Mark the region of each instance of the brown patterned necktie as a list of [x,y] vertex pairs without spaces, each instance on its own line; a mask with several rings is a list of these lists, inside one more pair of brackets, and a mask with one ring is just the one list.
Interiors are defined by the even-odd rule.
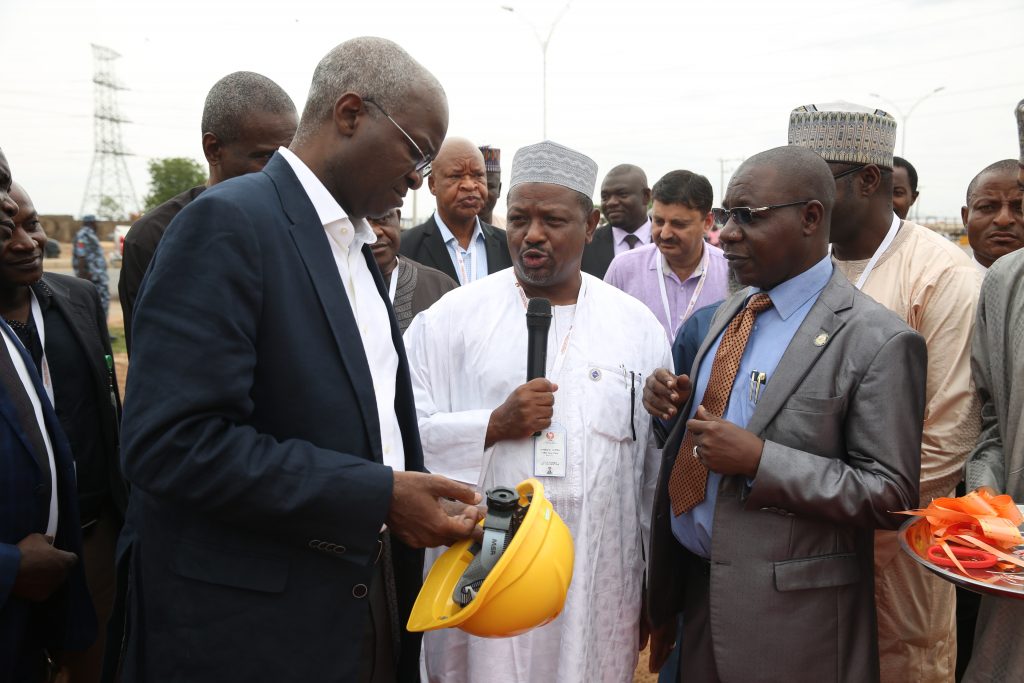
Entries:
[[636,248],[640,242],[640,238],[634,234],[630,233],[625,236],[624,238],[628,246],[629,250]]
[[[743,311],[732,320],[726,329],[713,361],[710,378],[701,403],[708,412],[718,417],[723,417],[743,353],[748,341],[756,316],[773,305],[766,293],[758,293],[751,297]],[[676,457],[669,481],[669,493],[673,514],[677,516],[692,509],[704,500],[707,486],[708,470],[694,454],[695,441],[691,432],[687,431]]]

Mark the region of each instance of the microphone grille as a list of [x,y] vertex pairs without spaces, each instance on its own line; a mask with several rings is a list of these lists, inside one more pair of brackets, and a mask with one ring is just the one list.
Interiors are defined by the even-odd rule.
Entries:
[[549,300],[545,298],[532,298],[528,300],[527,309],[527,316],[542,316],[551,317],[551,304]]

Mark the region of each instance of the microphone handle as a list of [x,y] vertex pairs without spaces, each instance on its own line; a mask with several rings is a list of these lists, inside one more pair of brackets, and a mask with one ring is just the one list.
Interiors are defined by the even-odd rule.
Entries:
[[[528,328],[527,382],[540,377],[545,377],[546,371],[546,360],[548,327],[541,328]],[[532,435],[535,437],[541,435],[539,430]]]

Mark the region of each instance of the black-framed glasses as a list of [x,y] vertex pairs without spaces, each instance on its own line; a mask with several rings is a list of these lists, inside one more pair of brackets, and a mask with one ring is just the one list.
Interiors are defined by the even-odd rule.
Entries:
[[837,180],[842,178],[853,174],[863,170],[864,166],[862,165],[858,165],[834,175],[833,178]]
[[721,208],[712,208],[711,213],[716,224],[723,227],[728,221],[731,218],[741,225],[750,225],[753,221],[755,215],[780,208],[802,205],[806,204],[814,200],[804,200],[760,207],[734,207],[729,209]]
[[433,160],[431,156],[423,152],[422,150],[410,135],[376,102],[368,98],[364,98],[363,101],[372,104],[380,110],[384,115],[402,134],[409,142],[420,157],[413,170],[418,173],[424,178],[430,175],[432,169],[431,166]]

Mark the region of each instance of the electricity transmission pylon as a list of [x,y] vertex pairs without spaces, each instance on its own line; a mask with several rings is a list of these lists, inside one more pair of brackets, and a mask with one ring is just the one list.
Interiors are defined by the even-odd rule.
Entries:
[[128,90],[117,82],[113,62],[121,56],[109,47],[92,44],[94,64],[94,153],[81,210],[82,215],[93,213],[101,219],[115,220],[125,218],[138,208],[125,157],[131,154],[125,150],[122,139],[121,124],[130,122],[121,116],[118,104],[118,91]]

